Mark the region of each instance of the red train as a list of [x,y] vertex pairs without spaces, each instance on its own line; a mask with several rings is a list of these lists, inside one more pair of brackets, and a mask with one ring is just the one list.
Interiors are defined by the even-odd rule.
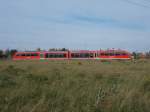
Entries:
[[122,59],[120,60],[125,59],[131,59],[132,57],[130,53],[124,50],[101,50],[99,51],[98,52],[98,57],[101,59]]
[[124,59],[126,60],[131,59],[131,54],[129,52],[122,50],[99,50],[95,51],[85,50],[82,50],[78,51],[55,51],[33,52],[19,52],[15,53],[14,57],[13,55],[13,60],[42,60],[40,59],[49,60],[59,60],[76,59],[120,59],[120,60]]

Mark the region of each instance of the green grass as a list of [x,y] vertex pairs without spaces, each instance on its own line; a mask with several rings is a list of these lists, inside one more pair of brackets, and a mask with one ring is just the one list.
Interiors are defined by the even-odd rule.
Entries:
[[129,61],[125,62],[114,62],[116,61],[108,62],[100,62],[99,60],[93,61],[81,61],[77,60],[71,61],[0,61],[0,112],[149,112],[150,110],[150,61],[138,61],[135,63]]

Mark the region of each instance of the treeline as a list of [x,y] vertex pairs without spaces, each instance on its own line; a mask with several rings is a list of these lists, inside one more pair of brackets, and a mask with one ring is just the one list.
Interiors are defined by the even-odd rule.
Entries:
[[1,50],[0,48],[0,59],[11,59],[11,57],[18,51],[15,49],[10,49],[12,50],[6,49],[8,50]]
[[150,59],[150,51],[146,52],[133,52],[132,55],[134,58],[135,59]]
[[[68,49],[64,48],[49,48],[48,52],[49,51],[68,51]],[[36,51],[47,51],[45,50],[40,49],[42,48],[37,48]]]

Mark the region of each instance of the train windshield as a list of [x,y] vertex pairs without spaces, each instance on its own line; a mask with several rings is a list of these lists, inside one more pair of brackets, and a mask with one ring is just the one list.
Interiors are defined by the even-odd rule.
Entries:
[[44,54],[40,54],[40,58],[44,58]]

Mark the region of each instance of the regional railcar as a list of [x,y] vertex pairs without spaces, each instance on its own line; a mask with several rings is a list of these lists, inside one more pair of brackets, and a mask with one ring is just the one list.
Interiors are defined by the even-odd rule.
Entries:
[[111,59],[121,60],[125,59],[126,60],[131,59],[131,54],[128,52],[124,50],[102,50],[98,51],[98,58],[103,59],[110,59],[113,60]]
[[40,52],[17,52],[18,53],[15,53],[14,57],[13,55],[13,60],[40,60]]
[[122,50],[101,50],[97,51],[83,50],[79,50],[77,51],[55,51],[33,52],[19,52],[15,53],[14,57],[13,55],[13,60],[43,60],[41,59],[48,60],[58,60],[75,59],[109,59],[113,60],[111,59],[122,60],[127,60],[132,58],[130,53],[126,51]]
[[69,54],[69,58],[72,59],[95,59],[97,55],[96,51],[82,50],[78,51],[70,51]]
[[43,59],[50,60],[64,60],[69,58],[69,51],[48,51],[50,52],[45,52],[41,53],[43,54]]

